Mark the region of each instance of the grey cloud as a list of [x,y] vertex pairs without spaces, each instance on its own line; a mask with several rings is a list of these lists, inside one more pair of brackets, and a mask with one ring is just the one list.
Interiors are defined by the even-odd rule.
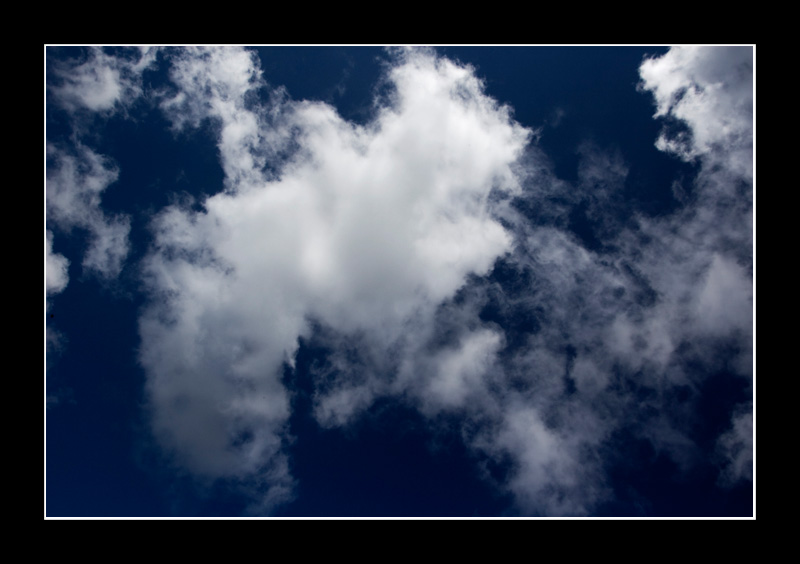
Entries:
[[[663,248],[668,259],[654,260],[648,265],[655,279],[663,279],[663,292],[670,292],[677,301],[679,289],[691,287],[691,310],[686,316],[697,333],[709,337],[721,337],[733,331],[740,335],[743,350],[749,350],[752,335],[753,213],[753,49],[749,47],[694,47],[690,48],[673,48],[661,58],[645,61],[640,69],[644,87],[653,93],[658,107],[657,117],[670,116],[683,122],[691,133],[690,140],[676,152],[683,158],[698,158],[702,166],[695,183],[693,199],[682,212],[669,220],[645,225],[646,231],[671,242],[670,248]],[[674,147],[661,140],[659,147],[672,151]],[[744,373],[749,374],[752,367],[742,362]],[[677,263],[685,264],[684,268],[676,269]],[[684,284],[676,278],[684,277]]]
[[601,241],[612,240],[623,226],[619,217],[627,216],[626,204],[623,195],[624,184],[629,171],[620,152],[616,150],[602,149],[592,142],[585,142],[578,147],[580,158],[578,168],[579,186],[586,217],[590,221],[595,238]]
[[[470,294],[481,303],[490,303],[497,316],[532,318],[528,340],[497,352],[493,367],[498,388],[486,388],[498,404],[473,446],[492,460],[511,460],[511,480],[508,485],[524,512],[547,514],[580,514],[606,499],[609,492],[604,483],[604,448],[620,431],[632,432],[669,456],[684,471],[701,462],[692,427],[693,415],[688,409],[708,374],[731,369],[744,379],[752,377],[752,200],[751,187],[752,135],[751,77],[747,76],[749,50],[678,52],[642,65],[647,88],[656,90],[660,116],[668,113],[684,121],[692,134],[682,147],[661,141],[658,146],[702,162],[691,199],[671,216],[653,218],[636,213],[629,223],[599,230],[605,244],[601,251],[590,251],[563,228],[564,203],[576,206],[581,201],[567,184],[551,181],[543,171],[529,176],[522,195],[529,203],[513,207],[524,215],[504,212],[515,236],[513,251],[504,261],[518,282],[505,282],[498,291]],[[621,156],[584,144],[578,182],[589,212],[600,221],[619,206],[614,200],[627,171]],[[723,465],[722,481],[748,477],[744,469],[751,461],[751,445],[745,440],[747,415],[734,417],[730,431],[721,438],[719,450],[731,459]],[[717,351],[720,344],[734,345],[742,351],[732,362]],[[666,67],[664,83],[658,83],[651,70]],[[556,201],[555,213],[534,209]],[[677,394],[689,394],[686,404],[672,403]],[[685,370],[691,362],[704,366],[702,372]],[[690,105],[685,88],[694,88]],[[731,85],[723,82],[733,72]],[[533,156],[531,163],[545,162]]]

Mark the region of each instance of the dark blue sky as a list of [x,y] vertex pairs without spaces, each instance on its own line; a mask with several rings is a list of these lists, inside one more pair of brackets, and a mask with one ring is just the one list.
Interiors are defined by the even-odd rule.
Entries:
[[45,496],[47,517],[219,516],[332,517],[498,517],[502,516],[745,517],[753,515],[752,185],[753,48],[579,47],[443,47],[409,50],[366,47],[124,48],[46,47],[46,241]]

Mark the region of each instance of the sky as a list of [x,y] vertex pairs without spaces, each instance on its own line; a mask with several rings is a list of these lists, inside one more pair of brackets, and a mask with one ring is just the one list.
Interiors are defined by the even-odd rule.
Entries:
[[46,47],[45,52],[45,264],[44,469],[45,517],[754,517],[754,50],[753,46],[482,47]]

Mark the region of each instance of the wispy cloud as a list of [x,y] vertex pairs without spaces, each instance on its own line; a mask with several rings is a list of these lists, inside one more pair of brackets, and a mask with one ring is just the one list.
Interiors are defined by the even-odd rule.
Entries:
[[85,110],[96,112],[112,112],[117,106],[127,104],[142,93],[141,78],[142,72],[156,61],[157,49],[146,47],[126,49],[123,56],[115,56],[107,54],[100,48],[96,47],[84,50],[75,50],[77,57],[68,63],[55,63],[50,71],[49,89],[57,102],[70,112]]
[[68,269],[69,261],[63,256],[52,251],[53,234],[49,229],[46,233],[45,267],[46,271],[46,290],[47,296],[61,292],[66,287],[69,278],[68,273]]
[[118,178],[118,170],[110,161],[84,145],[77,143],[69,149],[59,149],[52,145],[47,146],[48,167],[47,172],[47,217],[61,230],[67,232],[76,228],[86,230],[90,235],[89,244],[83,259],[83,267],[110,280],[118,276],[129,250],[128,235],[130,228],[130,219],[126,216],[106,214],[101,207],[101,193]]
[[87,139],[92,137],[91,118],[107,119],[119,110],[124,110],[143,94],[142,73],[155,63],[158,49],[145,47],[127,49],[119,49],[117,55],[110,55],[100,48],[79,49],[67,48],[76,55],[72,58],[49,63],[47,80],[49,99],[66,112],[66,123],[72,132],[68,143],[56,145],[48,143],[46,148],[47,168],[47,218],[59,231],[68,232],[75,228],[86,230],[90,236],[90,242],[83,260],[83,267],[107,279],[118,277],[129,250],[128,236],[130,228],[130,217],[105,213],[101,206],[101,194],[118,179],[119,171],[113,160],[92,149]]
[[653,93],[657,107],[655,117],[672,118],[689,128],[673,132],[666,127],[657,141],[658,148],[675,153],[686,160],[699,158],[716,160],[748,181],[752,181],[753,107],[753,51],[751,47],[690,47],[673,47],[666,55],[644,61],[640,69],[643,89]]

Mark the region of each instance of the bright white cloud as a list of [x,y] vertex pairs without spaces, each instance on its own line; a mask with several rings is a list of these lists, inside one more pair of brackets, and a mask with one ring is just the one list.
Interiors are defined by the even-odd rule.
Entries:
[[[200,476],[235,480],[270,475],[260,493],[264,509],[290,499],[293,482],[284,448],[291,401],[281,379],[284,363],[291,365],[299,337],[319,339],[330,350],[326,365],[315,367],[314,415],[322,426],[347,425],[379,397],[403,398],[432,422],[457,416],[464,426],[464,439],[479,457],[508,465],[508,482],[499,486],[514,494],[520,512],[538,514],[585,514],[608,497],[602,453],[617,431],[636,422],[635,433],[688,469],[693,462],[692,418],[669,402],[679,388],[691,395],[705,376],[683,370],[688,361],[719,371],[714,343],[733,338],[748,357],[751,321],[750,173],[745,157],[753,151],[746,93],[747,76],[730,85],[715,79],[725,64],[746,70],[740,54],[701,50],[671,54],[642,64],[644,87],[654,92],[659,112],[682,120],[691,134],[680,144],[658,143],[688,159],[701,159],[702,171],[685,206],[667,217],[614,219],[628,168],[621,153],[588,144],[581,146],[578,190],[555,178],[529,143],[532,132],[514,123],[508,110],[487,97],[473,71],[422,51],[400,52],[385,77],[392,88],[370,123],[360,126],[343,120],[331,106],[317,102],[293,102],[275,90],[259,106],[255,92],[267,92],[254,54],[241,48],[186,49],[169,55],[177,92],[160,105],[177,129],[197,126],[208,118],[216,124],[226,189],[205,200],[203,213],[170,206],[154,222],[155,244],[144,264],[152,300],[141,320],[142,351],[155,434],[175,459]],[[583,205],[604,244],[600,251],[587,250],[566,228],[571,207]],[[529,322],[528,334],[510,339],[501,326],[477,318],[485,306],[510,324]],[[516,279],[492,283],[485,276],[501,256]],[[508,204],[509,195],[527,199],[531,211],[525,218]],[[744,360],[732,368],[748,378],[751,370]]]
[[[387,348],[405,339],[410,328],[431,319],[437,305],[461,287],[469,273],[485,273],[497,257],[510,249],[511,237],[489,212],[488,199],[492,190],[514,192],[519,188],[512,169],[530,134],[510,119],[508,110],[485,96],[471,70],[422,52],[404,52],[387,75],[395,93],[373,122],[364,127],[346,122],[324,103],[278,101],[271,107],[248,106],[248,94],[260,86],[254,55],[242,49],[183,50],[174,60],[173,79],[181,91],[162,106],[178,126],[194,125],[209,117],[221,124],[218,142],[228,190],[206,200],[204,214],[170,207],[156,221],[156,246],[146,263],[154,301],[140,324],[156,433],[189,468],[213,477],[237,477],[272,468],[276,485],[288,491],[292,478],[274,470],[285,465],[280,443],[288,415],[288,397],[280,380],[282,363],[293,358],[299,336],[308,335],[308,318],[316,319],[343,335],[363,334],[372,346]],[[433,384],[440,396],[463,395],[478,374],[464,363],[475,355],[484,356],[496,347],[497,335],[483,333],[464,343],[461,352],[436,360],[453,386]],[[379,385],[355,386],[348,382],[319,396],[317,413],[323,422],[343,422],[360,405],[369,405]],[[264,141],[267,123],[285,123],[301,147],[274,178],[263,171],[262,162],[276,136]]]
[[[608,498],[603,451],[623,427],[689,469],[694,453],[691,415],[672,403],[678,388],[693,397],[706,375],[684,369],[686,362],[719,371],[719,343],[740,346],[741,357],[723,367],[746,379],[752,376],[752,48],[676,48],[641,65],[642,88],[654,96],[657,118],[682,124],[678,135],[669,122],[656,146],[700,165],[700,174],[676,213],[658,218],[618,214],[628,167],[621,152],[586,142],[580,146],[576,185],[559,180],[531,141],[535,134],[513,121],[510,110],[488,97],[473,70],[421,50],[397,51],[386,71],[387,95],[375,101],[376,116],[364,126],[345,121],[329,104],[294,100],[263,82],[256,53],[242,48],[186,48],[163,52],[174,88],[154,96],[177,133],[212,122],[226,183],[196,211],[177,204],[160,211],[152,223],[154,242],[142,264],[150,301],[140,320],[141,352],[153,432],[169,456],[201,479],[249,485],[254,511],[267,511],[291,499],[294,485],[286,449],[291,402],[282,371],[293,363],[299,337],[316,339],[329,350],[325,364],[314,367],[313,414],[323,427],[346,426],[381,397],[399,398],[432,422],[454,422],[477,458],[505,467],[508,480],[497,486],[512,493],[519,511],[526,514],[583,515]],[[128,254],[130,219],[101,211],[102,194],[120,175],[112,161],[77,141],[71,148],[48,146],[47,220],[62,233],[79,228],[90,235],[82,266],[109,279],[119,275]],[[86,109],[110,115],[141,94],[141,73],[156,59],[154,49],[119,58],[95,48],[84,62],[54,70],[60,81],[50,89],[62,108],[75,115]],[[752,413],[738,413],[718,442],[722,484],[752,478]],[[47,230],[47,295],[64,290],[69,260],[52,252],[52,232]],[[569,229],[570,214],[581,205],[602,247],[588,250]],[[504,276],[488,277],[494,265],[508,269]],[[502,322],[483,321],[486,310]]]
[[218,48],[189,48],[169,52],[172,60],[170,75],[179,90],[174,96],[166,99],[161,103],[162,110],[172,119],[175,128],[196,127],[204,120],[212,119],[221,124],[218,141],[222,165],[226,175],[226,184],[229,189],[240,190],[261,184],[265,162],[263,153],[266,149],[267,138],[276,134],[263,124],[262,117],[249,108],[247,94],[254,95],[257,88],[262,86],[256,53],[242,49]]
[[663,150],[671,151],[688,160],[701,156],[712,156],[751,182],[752,177],[753,117],[753,47],[704,47],[672,47],[664,56],[644,61],[640,68],[643,88],[652,92],[657,104],[656,117],[670,116],[687,123],[691,135],[672,136],[665,132],[658,139],[657,146]]

